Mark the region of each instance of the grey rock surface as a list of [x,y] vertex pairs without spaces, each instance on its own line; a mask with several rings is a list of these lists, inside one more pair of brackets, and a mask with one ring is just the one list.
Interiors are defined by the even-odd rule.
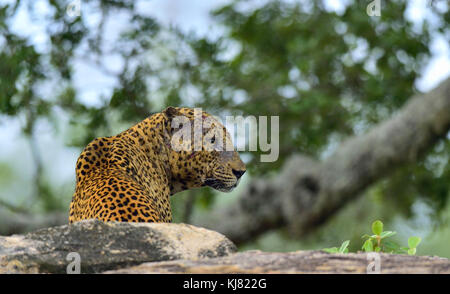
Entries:
[[225,256],[236,251],[235,245],[220,233],[186,224],[158,223],[126,223],[112,222],[106,223],[96,220],[87,220],[73,224],[43,229],[24,235],[15,235],[7,237],[0,237],[0,273],[65,273],[68,266],[74,259],[68,257],[69,253],[74,252],[80,256],[80,273],[96,273],[108,270],[117,269],[148,262],[180,259],[189,260]]
[[366,253],[332,254],[320,251],[273,252],[247,251],[237,253],[222,257],[200,260],[180,260],[146,263],[140,265],[118,270],[104,272],[111,274],[135,274],[168,273],[207,274],[231,274],[235,273],[254,274],[264,273],[269,274],[361,274],[371,273],[392,274],[450,274],[450,260],[445,258],[422,256],[414,256],[380,253],[378,261]]

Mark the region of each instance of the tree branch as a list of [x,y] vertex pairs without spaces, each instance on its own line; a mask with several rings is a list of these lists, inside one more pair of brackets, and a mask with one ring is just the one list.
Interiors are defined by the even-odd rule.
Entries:
[[23,233],[46,227],[50,227],[55,226],[66,224],[68,223],[68,214],[65,212],[58,212],[48,213],[44,215],[36,215],[24,213],[14,213],[10,211],[0,208],[0,235],[7,235]]
[[450,77],[429,93],[412,97],[405,106],[390,119],[381,123],[363,135],[347,139],[331,157],[319,162],[300,155],[293,156],[282,169],[278,177],[271,179],[258,179],[248,186],[236,203],[219,210],[208,216],[194,221],[195,224],[216,230],[224,234],[237,244],[251,240],[267,230],[288,226],[292,232],[300,236],[307,233],[323,223],[347,203],[358,196],[369,186],[403,165],[415,162],[440,139],[445,138],[450,128]]

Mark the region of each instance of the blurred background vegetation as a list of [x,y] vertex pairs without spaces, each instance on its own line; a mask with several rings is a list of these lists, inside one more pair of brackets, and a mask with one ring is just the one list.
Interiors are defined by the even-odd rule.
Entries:
[[[189,222],[194,214],[214,213],[214,209],[235,200],[244,186],[255,177],[274,176],[291,154],[299,152],[320,159],[327,157],[347,137],[361,134],[392,115],[415,93],[429,90],[450,73],[450,17],[448,1],[381,1],[381,17],[368,17],[366,8],[370,1],[311,1],[213,1],[146,1],[97,0],[73,1],[61,0],[9,1],[0,0],[0,213],[39,214],[67,211],[75,185],[74,168],[76,159],[84,146],[95,137],[113,135],[169,105],[199,107],[223,118],[227,115],[280,116],[280,157],[275,163],[261,163],[259,152],[242,152],[249,170],[237,191],[226,195],[207,188],[183,192],[172,198],[175,222]],[[375,183],[357,200],[348,205],[323,226],[302,240],[294,239],[284,230],[271,231],[240,248],[282,251],[338,246],[345,239],[351,239],[350,251],[359,250],[362,234],[370,232],[370,223],[377,218],[383,220],[386,229],[398,231],[397,240],[404,244],[408,236],[417,235],[423,238],[417,254],[450,256],[450,191],[450,143],[447,136],[416,164],[400,168],[382,181]],[[70,4],[75,4],[75,10],[66,11]],[[15,232],[3,227],[2,234]]]

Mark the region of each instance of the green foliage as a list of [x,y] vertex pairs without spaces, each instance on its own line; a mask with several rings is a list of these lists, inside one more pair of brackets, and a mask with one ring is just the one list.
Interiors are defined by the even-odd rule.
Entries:
[[415,255],[416,251],[416,247],[418,246],[421,241],[421,238],[419,237],[413,237],[415,236],[408,238],[408,249],[407,251],[409,255]]
[[[188,42],[195,51],[198,60],[189,67],[188,79],[202,94],[198,104],[208,109],[217,109],[217,112],[248,115],[280,115],[280,156],[278,161],[269,164],[259,162],[259,151],[250,153],[249,169],[254,174],[264,174],[279,169],[294,151],[320,158],[332,145],[338,143],[348,136],[362,133],[375,124],[389,117],[407,101],[416,91],[414,84],[430,55],[429,44],[433,31],[426,21],[420,30],[404,17],[408,1],[390,1],[380,18],[367,17],[365,10],[367,4],[363,1],[351,1],[341,15],[326,10],[321,1],[309,1],[309,5],[280,1],[269,1],[266,5],[245,11],[234,2],[215,11],[213,15],[227,30],[227,35],[215,40],[191,37]],[[448,197],[448,184],[450,177],[446,163],[443,173],[436,173],[436,162],[447,162],[450,154],[449,140],[442,142],[440,150],[434,149],[428,157],[411,166],[404,167],[381,184],[382,199],[386,205],[393,205],[398,211],[408,214],[411,204],[419,197],[433,198],[437,209],[443,208]],[[442,25],[448,23],[443,14],[436,14]]]
[[[361,248],[364,252],[381,252],[399,254],[404,254],[415,255],[417,247],[421,241],[421,238],[413,236],[408,238],[408,247],[402,247],[396,243],[391,241],[387,241],[386,239],[397,234],[393,231],[383,231],[383,223],[379,220],[377,220],[372,223],[372,235],[365,234],[361,237],[365,240]],[[350,241],[348,240],[343,242],[339,249],[337,247],[327,248],[321,250],[331,253],[349,253],[348,248]]]
[[[277,163],[278,167],[294,150],[318,156],[329,143],[330,136],[347,136],[353,134],[356,122],[363,123],[368,127],[378,122],[403,104],[408,97],[415,92],[413,83],[429,53],[426,43],[430,33],[426,31],[419,37],[412,32],[412,25],[402,17],[407,2],[398,1],[390,4],[389,13],[383,14],[383,18],[371,19],[365,13],[365,4],[351,3],[341,17],[325,10],[320,1],[313,1],[307,11],[302,4],[273,1],[262,7],[249,12],[243,12],[231,4],[218,10],[214,14],[229,30],[228,36],[219,40],[221,45],[205,45],[206,39],[201,40],[202,46],[195,47],[201,62],[196,69],[205,73],[200,82],[221,85],[222,91],[206,91],[203,103],[206,107],[227,106],[223,101],[229,101],[229,109],[239,113],[257,113],[263,115],[279,115],[283,128],[280,133],[281,159]],[[219,49],[228,50],[233,46],[239,46],[239,52],[229,60],[222,60]],[[234,103],[233,96],[236,91],[245,91],[247,98],[244,103]],[[255,158],[250,165],[261,171],[275,168],[259,163]],[[401,52],[411,60],[407,67],[397,57]],[[207,47],[210,53],[198,52]],[[358,105],[365,105],[361,112]]]
[[362,249],[366,252],[373,252],[371,251],[380,252],[393,253],[402,254],[406,253],[410,255],[415,255],[416,251],[416,248],[419,244],[422,238],[418,237],[410,237],[408,240],[408,247],[402,247],[396,243],[391,241],[387,241],[386,239],[397,234],[393,231],[383,231],[383,223],[378,220],[372,223],[372,229],[373,235],[368,235],[366,234],[361,237],[366,240],[363,244]]
[[379,235],[383,232],[383,224],[382,222],[377,220],[378,221],[373,222],[372,226],[372,230],[374,234]]
[[328,252],[329,253],[349,253],[348,248],[347,248],[350,242],[350,240],[347,240],[343,242],[339,248],[335,247],[329,248],[325,248],[321,250]]

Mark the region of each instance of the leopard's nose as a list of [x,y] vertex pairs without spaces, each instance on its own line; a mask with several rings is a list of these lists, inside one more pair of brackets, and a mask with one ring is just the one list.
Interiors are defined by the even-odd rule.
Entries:
[[238,170],[232,169],[233,174],[235,175],[238,180],[246,171],[247,170]]

